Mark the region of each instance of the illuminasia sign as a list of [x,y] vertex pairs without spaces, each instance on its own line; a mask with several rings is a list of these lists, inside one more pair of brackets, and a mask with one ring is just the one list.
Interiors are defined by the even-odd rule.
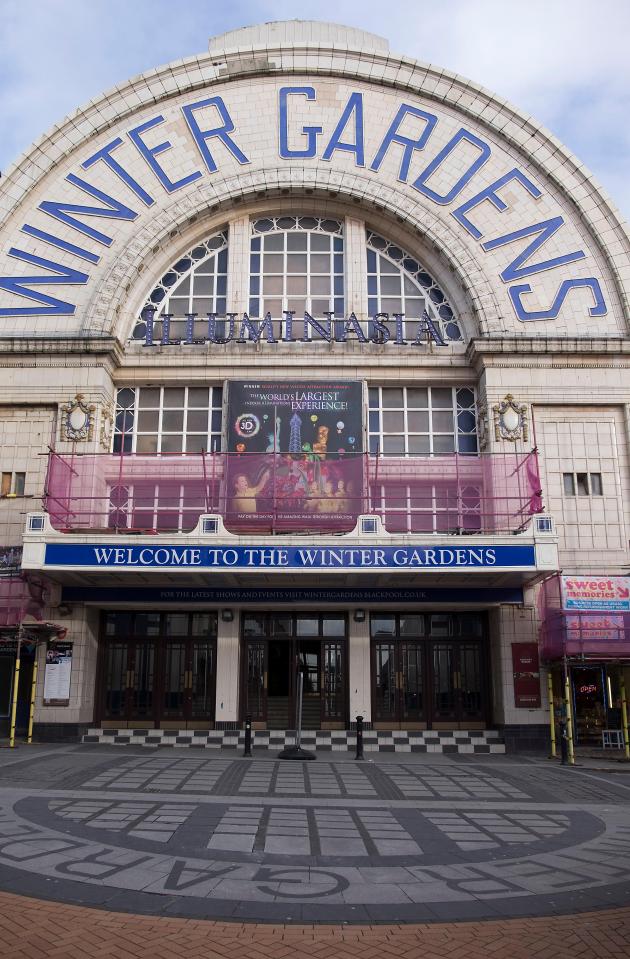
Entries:
[[46,544],[44,565],[48,567],[84,567],[110,569],[174,569],[207,571],[212,570],[335,570],[370,571],[381,569],[429,570],[440,569],[490,569],[535,568],[535,546],[494,546],[454,547],[417,545],[400,547],[382,546],[294,546],[160,545],[60,544]]

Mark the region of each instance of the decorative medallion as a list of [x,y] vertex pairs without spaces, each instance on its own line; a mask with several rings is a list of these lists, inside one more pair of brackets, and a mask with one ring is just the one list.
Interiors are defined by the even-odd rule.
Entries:
[[497,441],[501,439],[515,442],[520,439],[527,443],[528,437],[527,408],[525,404],[520,404],[515,401],[512,394],[507,394],[502,402],[493,406],[495,430],[495,437]]
[[83,394],[78,393],[72,401],[62,405],[61,439],[72,442],[91,441],[93,433],[95,405],[85,403]]

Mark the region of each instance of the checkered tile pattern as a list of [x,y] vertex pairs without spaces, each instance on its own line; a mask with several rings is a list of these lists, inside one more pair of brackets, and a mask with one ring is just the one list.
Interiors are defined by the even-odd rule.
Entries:
[[[475,731],[458,730],[454,731],[376,731],[364,731],[364,752],[474,753],[505,753],[505,745],[499,733],[491,730]],[[144,730],[95,728],[83,737],[83,742],[93,744],[192,747],[231,749],[244,747],[244,730]],[[356,747],[356,734],[354,730],[324,731],[309,730],[302,733],[302,745],[307,749],[322,751],[354,751]],[[253,749],[281,749],[294,743],[294,732],[287,730],[252,731]]]

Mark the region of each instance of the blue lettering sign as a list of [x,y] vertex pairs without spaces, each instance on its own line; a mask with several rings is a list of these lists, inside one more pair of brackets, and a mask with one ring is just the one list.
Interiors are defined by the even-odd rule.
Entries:
[[138,214],[124,204],[73,174],[69,174],[65,179],[86,193],[106,204],[106,208],[100,208],[54,201],[44,201],[39,205],[39,209],[76,230],[90,237],[103,245],[108,246],[113,242],[112,238],[77,219],[72,214],[101,217],[120,220],[133,221],[137,218]]
[[58,299],[48,294],[29,289],[29,286],[59,284],[85,284],[89,280],[89,275],[74,269],[14,248],[9,248],[8,255],[45,269],[52,270],[54,275],[46,274],[42,275],[14,277],[0,277],[0,289],[28,298],[42,305],[37,307],[14,307],[0,308],[0,316],[67,315],[73,315],[76,309],[75,305]]
[[586,254],[581,250],[535,264],[523,265],[564,223],[563,217],[559,216],[524,228],[486,242],[481,245],[484,250],[490,251],[530,235],[539,234],[500,274],[502,281],[507,282],[518,279],[584,258]]
[[337,545],[311,547],[305,546],[205,546],[77,544],[46,544],[45,566],[108,568],[174,568],[206,570],[232,568],[247,570],[293,569],[342,570],[406,569],[410,570],[464,568],[472,569],[519,568],[535,568],[535,546],[426,546],[422,545],[398,547],[351,546]]
[[[207,141],[214,138],[219,139],[240,164],[246,164],[250,162],[234,141],[229,135],[235,130],[235,126],[221,97],[220,96],[205,99],[192,104],[182,106],[182,112],[201,155],[209,172],[216,172],[217,165],[207,145]],[[222,121],[222,125],[203,131],[199,126],[195,117],[195,111],[207,107],[214,107],[218,112]]]
[[307,100],[312,101],[316,100],[315,88],[308,86],[303,87],[282,87],[279,92],[279,156],[284,159],[299,158],[315,158],[317,150],[317,136],[323,131],[321,126],[314,126],[302,127],[301,133],[307,137],[307,145],[303,150],[291,149],[288,144],[288,96],[305,96]]
[[483,234],[465,215],[487,199],[500,213],[508,208],[506,202],[498,195],[497,191],[508,183],[514,181],[520,182],[531,196],[538,200],[542,195],[542,191],[519,169],[515,168],[510,171],[456,209],[450,214],[476,239],[480,239]]
[[[387,132],[371,165],[370,170],[378,171],[389,148],[392,143],[403,145],[404,149],[398,176],[399,181],[407,182],[410,164],[414,152],[423,150],[431,134],[437,123],[437,117],[418,108],[402,103]],[[427,122],[419,138],[413,139],[397,132],[406,115],[418,117]]]
[[141,134],[164,122],[164,117],[160,115],[149,120],[128,132],[128,136],[167,192],[171,193],[199,179],[202,175],[200,171],[196,171],[177,181],[172,182],[156,159],[157,156],[172,148],[172,144],[167,140],[153,147],[149,147],[142,138]]
[[68,242],[28,224],[24,224],[20,230],[26,234],[47,244],[63,250],[82,259],[97,265],[101,258],[100,256]]
[[110,170],[135,193],[142,202],[147,206],[152,206],[155,200],[110,154],[124,142],[121,138],[116,138],[111,142],[87,159],[82,164],[82,169],[88,169],[99,160],[103,161]]
[[532,289],[530,284],[523,284],[510,287],[508,291],[510,298],[519,319],[524,322],[529,321],[557,319],[564,301],[571,290],[577,288],[590,288],[595,300],[595,306],[589,308],[589,315],[593,317],[604,316],[607,312],[607,308],[599,282],[595,277],[588,278],[565,280],[561,284],[551,306],[548,310],[534,311],[526,311],[521,300],[522,296],[531,293]]
[[[489,145],[462,127],[450,140],[412,184],[413,188],[419,191],[438,204],[443,205],[449,204],[458,195],[477,172],[487,161],[491,155],[491,149]],[[474,160],[451,188],[445,195],[441,195],[426,185],[428,180],[457,149],[458,145],[465,141],[478,148],[480,152],[478,157]]]
[[[335,150],[350,152],[355,154],[355,163],[359,166],[365,166],[364,151],[363,105],[363,96],[359,93],[352,93],[328,144],[323,153],[323,160],[330,160]],[[345,142],[340,139],[352,117],[354,121],[354,142]]]

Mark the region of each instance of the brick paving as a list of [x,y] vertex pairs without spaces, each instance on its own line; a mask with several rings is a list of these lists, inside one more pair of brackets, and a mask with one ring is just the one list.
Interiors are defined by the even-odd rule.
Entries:
[[294,959],[377,959],[384,957],[435,959],[608,959],[630,956],[630,908],[562,916],[478,922],[356,926],[334,925],[298,925],[229,923],[189,919],[140,916],[48,902],[0,892],[0,956],[15,959],[150,959]]

